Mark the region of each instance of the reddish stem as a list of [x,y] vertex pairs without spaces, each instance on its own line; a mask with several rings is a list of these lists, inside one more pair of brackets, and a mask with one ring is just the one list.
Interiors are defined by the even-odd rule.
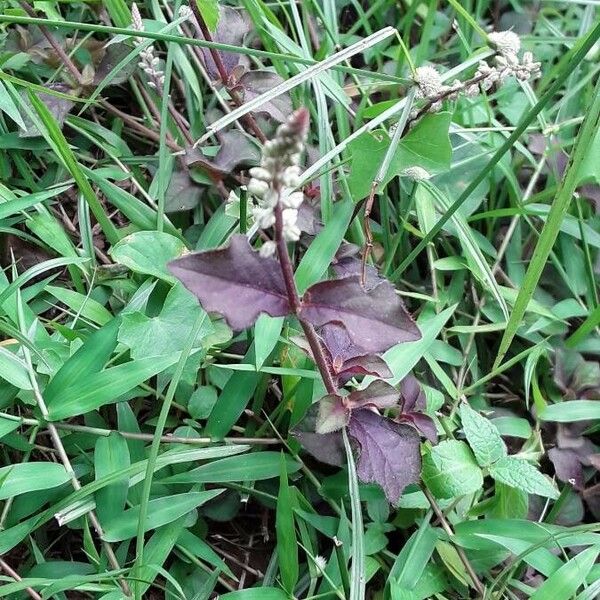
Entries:
[[[219,50],[210,47],[209,51],[214,62],[222,83],[226,88],[235,104],[240,107],[243,103],[243,100],[239,93],[230,85],[228,73]],[[210,42],[214,41],[211,33],[207,26],[199,8],[195,0],[192,0],[189,5],[194,15],[197,24],[204,39]],[[256,137],[263,143],[267,141],[266,137],[251,114],[247,114],[241,119],[244,123],[247,129],[253,132]]]
[[313,325],[301,317],[301,301],[298,295],[291,262],[283,235],[283,222],[281,205],[279,203],[275,208],[275,239],[277,247],[277,252],[290,305],[302,327],[312,352],[313,357],[323,380],[326,389],[329,394],[337,394],[338,390],[335,381],[335,376],[327,359],[321,343]]

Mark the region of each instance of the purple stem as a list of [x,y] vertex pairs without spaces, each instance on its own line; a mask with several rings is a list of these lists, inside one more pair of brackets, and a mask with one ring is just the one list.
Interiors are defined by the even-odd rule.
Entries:
[[338,391],[334,376],[318,336],[313,325],[301,317],[301,301],[298,295],[292,266],[285,241],[283,237],[283,222],[281,205],[279,203],[275,208],[275,239],[277,247],[277,252],[290,305],[302,327],[312,352],[313,357],[323,380],[326,389],[329,394],[337,394]]

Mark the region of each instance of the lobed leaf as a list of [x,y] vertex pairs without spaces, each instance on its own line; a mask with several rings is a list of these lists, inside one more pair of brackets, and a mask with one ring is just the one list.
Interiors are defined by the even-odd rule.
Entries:
[[419,480],[421,466],[420,443],[419,436],[415,429],[408,425],[396,423],[367,409],[353,410],[349,425],[349,434],[358,444],[359,456],[357,462],[357,472],[360,479],[364,482],[378,483],[383,489],[390,503],[397,504],[406,486]]
[[287,315],[290,311],[284,282],[279,264],[275,259],[262,257],[251,247],[245,235],[233,235],[228,247],[199,253],[190,254],[169,263],[168,268],[200,301],[206,310],[222,314],[230,326],[237,331],[252,326],[262,312],[274,317]]
[[317,327],[332,322],[344,324],[353,343],[362,347],[369,352],[382,352],[401,342],[408,342],[420,339],[420,333],[414,321],[395,292],[391,284],[384,282],[369,290],[362,288],[359,276],[353,276],[342,279],[323,281],[310,287],[304,295],[301,316]]

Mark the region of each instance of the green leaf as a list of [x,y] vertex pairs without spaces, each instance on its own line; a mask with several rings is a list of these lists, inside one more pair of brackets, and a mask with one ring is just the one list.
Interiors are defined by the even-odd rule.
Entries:
[[335,203],[335,209],[331,218],[311,243],[299,264],[295,274],[296,283],[300,294],[304,293],[311,285],[319,281],[328,268],[339,247],[341,242],[345,235],[353,213],[354,205],[350,200]]
[[28,373],[26,362],[20,358],[15,354],[4,347],[0,346],[0,377],[4,379],[19,389],[28,390],[32,390],[32,385]]
[[572,400],[549,405],[541,411],[538,416],[540,420],[565,423],[590,420],[595,421],[600,419],[600,403],[596,400]]
[[279,588],[267,587],[260,587],[260,588],[241,590],[220,595],[218,600],[289,600],[289,595]]
[[26,223],[29,229],[48,246],[54,250],[59,254],[66,257],[77,257],[78,254],[71,240],[62,225],[48,212],[39,212],[29,217]]
[[462,403],[460,410],[460,416],[464,432],[468,442],[472,449],[476,459],[480,466],[486,467],[503,457],[507,454],[505,445],[496,427],[487,419],[471,408],[467,403]]
[[254,371],[254,359],[250,351],[240,364],[251,368],[253,372],[237,372],[231,375],[223,388],[206,424],[206,433],[215,439],[221,439],[227,435],[246,407],[253,395],[260,379],[260,375]]
[[108,217],[84,173],[54,117],[41,100],[28,90],[28,98],[38,114],[43,125],[42,133],[56,154],[73,177],[96,219],[111,244],[116,243],[120,237],[116,228]]
[[422,478],[429,489],[437,498],[452,498],[463,495],[474,493],[481,489],[483,485],[483,474],[466,442],[451,440],[446,440],[428,450],[423,458]]
[[501,459],[489,467],[489,473],[496,480],[507,485],[524,491],[533,494],[555,499],[560,495],[554,484],[535,467],[526,461],[510,456]]
[[115,262],[125,265],[134,272],[153,276],[172,283],[176,280],[168,271],[166,266],[168,262],[183,255],[186,249],[182,241],[168,233],[156,231],[140,231],[127,236],[112,248],[109,253]]
[[393,373],[395,378],[388,382],[394,385],[406,377],[413,368],[427,352],[436,339],[443,327],[453,314],[457,305],[453,305],[438,313],[432,311],[424,310],[419,316],[417,320],[417,324],[422,335],[421,339],[414,342],[403,343],[399,344],[387,351],[384,355],[384,359]]
[[60,287],[49,285],[44,289],[76,313],[91,321],[100,325],[106,325],[113,318],[111,313],[102,305],[94,299],[75,291]]
[[4,417],[0,415],[0,440],[6,435],[7,435],[16,429],[20,426],[20,422],[18,418],[14,419],[9,419]]
[[[452,150],[449,139],[448,132],[452,114],[447,112],[426,115],[408,134],[402,138],[391,161],[385,177],[378,188],[381,192],[388,182],[409,167],[416,166],[422,167],[432,175],[449,169]],[[350,175],[348,182],[352,197],[356,201],[368,196],[373,181],[383,161],[391,141],[387,133],[382,130],[377,130],[360,136],[348,145],[352,158]]]
[[157,530],[146,544],[144,550],[144,562],[137,574],[142,585],[137,589],[143,598],[143,594],[151,587],[152,583],[159,573],[158,569],[162,566],[169,557],[181,533],[184,529],[186,525],[186,516],[181,518]]
[[[244,456],[230,457],[214,461],[191,470],[166,478],[162,483],[219,483],[243,481],[256,481],[273,478],[280,474],[280,455],[276,452],[265,451]],[[293,473],[300,469],[300,464],[286,456],[286,467],[288,473]]]
[[170,290],[158,315],[150,318],[140,311],[130,312],[123,316],[118,336],[118,340],[130,348],[132,358],[138,359],[156,356],[166,355],[183,350],[191,324],[198,318],[204,318],[202,326],[192,347],[197,348],[202,347],[202,340],[213,331],[210,320],[193,295],[177,282]]
[[591,182],[600,183],[600,163],[597,159],[600,154],[600,129],[597,129],[593,138],[590,143],[588,152],[583,160],[579,170],[579,178],[578,183],[589,183]]
[[169,355],[142,359],[128,362],[85,377],[78,377],[76,382],[66,388],[46,397],[49,413],[48,419],[53,421],[84,414],[109,403],[117,401],[120,397],[145,381],[176,363],[179,357],[179,353],[174,353]]
[[256,371],[260,370],[269,356],[276,346],[280,336],[284,321],[284,317],[272,317],[265,313],[261,313],[254,326],[254,332],[255,338],[254,342]]
[[514,337],[522,323],[528,304],[534,293],[560,230],[560,226],[567,211],[574,193],[580,180],[582,166],[586,157],[590,152],[590,147],[593,137],[599,126],[600,120],[600,80],[596,85],[593,101],[585,113],[585,119],[579,131],[571,158],[562,179],[557,193],[535,248],[510,317],[500,343],[496,359],[494,363],[494,368],[498,366],[506,354]]
[[588,548],[567,562],[547,579],[530,597],[530,600],[567,600],[572,597],[580,586],[584,583],[586,578],[594,565],[600,552],[600,547],[594,546]]
[[[148,511],[144,531],[152,530],[172,522],[219,495],[225,490],[217,489],[201,492],[192,492],[167,496],[148,501]],[[140,507],[136,506],[123,512],[110,523],[105,529],[104,541],[112,542],[126,540],[135,537],[139,518]]]
[[[107,437],[99,437],[96,443],[94,454],[94,465],[95,479],[97,480],[107,475],[125,470],[130,466],[130,456],[127,441],[117,432],[113,432]],[[95,498],[97,512],[102,524],[106,525],[123,513],[128,496],[129,478],[125,475],[121,480],[103,488],[96,493]]]
[[[84,169],[85,174],[94,182],[103,193],[108,201],[127,217],[134,225],[143,230],[155,230],[157,221],[157,212],[152,208],[128,192],[109,181],[97,172],[90,169]],[[165,216],[163,220],[165,231],[173,236],[180,237],[180,233]]]
[[207,419],[217,401],[217,390],[212,386],[199,386],[192,394],[188,402],[187,408],[193,419]]
[[0,112],[3,112],[11,118],[21,129],[25,130],[26,126],[18,108],[13,101],[4,84],[0,80]]
[[276,514],[277,553],[281,578],[285,590],[291,595],[298,580],[299,569],[298,564],[298,551],[293,510],[295,503],[288,484],[287,471],[287,466],[285,455],[280,453],[280,482]]
[[63,465],[57,463],[47,462],[31,462],[27,463],[19,463],[0,468],[0,500],[4,500],[11,497],[33,491],[44,490],[59,486],[69,481],[70,477]]
[[218,0],[194,0],[209,30],[214,32],[216,30],[220,16]]

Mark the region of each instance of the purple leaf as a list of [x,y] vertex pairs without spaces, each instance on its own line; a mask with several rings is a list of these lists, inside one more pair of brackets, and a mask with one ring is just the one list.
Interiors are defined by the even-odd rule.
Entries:
[[383,359],[376,355],[367,353],[365,349],[353,343],[349,336],[347,329],[342,324],[332,323],[327,323],[320,330],[320,335],[326,350],[329,355],[333,369],[343,383],[353,375],[365,375],[369,374],[384,378],[392,377],[392,373]]
[[339,377],[344,380],[354,375],[374,375],[384,379],[393,377],[393,374],[386,363],[381,357],[372,354],[352,358],[344,362],[338,373]]
[[380,409],[391,408],[398,405],[400,395],[397,389],[382,380],[375,380],[370,385],[363,389],[357,391],[351,392],[347,399],[350,406],[353,410],[362,408],[368,406],[373,406]]
[[347,330],[351,341],[370,352],[379,352],[384,351],[399,343],[419,340],[421,336],[416,324],[406,310],[402,301],[396,294],[392,285],[384,281],[369,291],[361,287],[359,276],[351,276],[343,279],[323,281],[310,287],[304,295],[301,315],[316,326],[321,326],[328,322],[343,323]]
[[548,450],[548,456],[553,464],[557,478],[562,481],[567,483],[572,482],[576,489],[583,489],[584,483],[583,474],[583,470],[580,458],[574,450],[555,448]]
[[425,396],[417,380],[414,376],[409,374],[408,376],[403,379],[400,385],[400,391],[403,403],[402,408],[403,412],[408,413],[416,411],[423,412],[426,408],[426,401]]
[[422,435],[434,444],[438,444],[438,436],[435,424],[431,417],[425,414],[416,412],[411,412],[411,413],[399,415],[396,419],[399,422],[408,423],[417,429],[421,435]]
[[391,504],[396,506],[406,485],[418,482],[421,468],[421,458],[419,444],[419,436],[415,429],[408,425],[395,423],[367,409],[353,411],[349,426],[349,433],[359,446],[357,469],[358,476],[364,482],[379,483]]
[[221,171],[225,173],[229,173],[239,165],[256,165],[260,163],[261,152],[259,148],[253,140],[247,135],[237,129],[232,129],[221,134],[219,138],[221,146],[213,161],[213,165]]
[[342,366],[345,361],[365,354],[365,350],[359,346],[353,343],[345,326],[341,323],[330,322],[324,325],[320,330],[320,335],[324,345],[330,356],[333,364],[336,370]]
[[245,235],[236,235],[231,238],[230,245],[225,248],[187,255],[169,263],[169,269],[201,302],[205,310],[222,314],[233,330],[240,330],[251,326],[262,312],[275,317],[289,315],[290,309],[284,283],[279,264],[275,259],[262,257],[251,247]]
[[[353,255],[346,255],[337,259],[335,263],[332,266],[333,271],[338,278],[342,278],[362,275],[362,263],[361,259]],[[371,289],[383,281],[386,281],[379,274],[375,267],[367,264],[365,271],[366,276],[365,281],[365,286],[367,289]]]
[[[284,81],[282,77],[275,73],[270,71],[253,70],[245,73],[239,80],[239,85],[242,86],[244,93],[244,102],[248,102],[268,91]],[[293,111],[291,98],[286,94],[281,94],[262,105],[258,111],[260,113],[264,113],[279,122],[285,122]]]
[[331,394],[324,397],[318,402],[318,414],[315,427],[316,433],[323,434],[331,433],[339,430],[347,425],[350,417],[350,410],[345,406],[341,397],[336,395]]
[[[242,46],[243,39],[250,29],[250,25],[248,21],[241,12],[227,6],[222,5],[219,7],[220,15],[216,31],[213,34],[213,41],[220,43],[236,46]],[[240,61],[240,55],[236,53],[221,51],[217,51],[220,53],[223,63],[228,74],[237,66]],[[202,52],[207,70],[213,79],[218,79],[220,75],[210,52],[208,48],[202,48]]]
[[304,418],[292,432],[292,434],[301,444],[303,448],[319,461],[334,466],[342,466],[345,461],[345,454],[342,435],[339,431],[325,434],[314,433],[318,419],[319,407],[318,403],[312,405]]

